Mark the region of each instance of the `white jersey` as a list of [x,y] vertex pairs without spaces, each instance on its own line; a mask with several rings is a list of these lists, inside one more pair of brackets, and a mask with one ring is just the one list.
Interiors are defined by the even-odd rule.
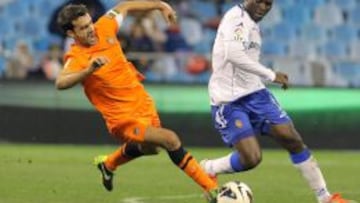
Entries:
[[230,102],[261,89],[266,88],[261,79],[272,81],[275,79],[275,73],[271,70],[265,67],[259,63],[260,50],[261,46],[261,38],[258,24],[254,22],[243,8],[242,5],[236,5],[225,14],[219,26],[213,48],[212,57],[212,65],[213,71],[209,83],[209,90],[211,105],[217,105]]

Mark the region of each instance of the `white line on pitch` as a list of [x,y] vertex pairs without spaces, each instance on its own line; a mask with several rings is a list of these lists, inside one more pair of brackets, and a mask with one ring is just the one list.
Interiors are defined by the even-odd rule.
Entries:
[[145,200],[157,200],[155,199],[162,200],[168,200],[183,199],[200,198],[203,196],[199,194],[190,194],[188,195],[173,195],[165,196],[147,197],[137,197],[125,198],[120,202],[125,203],[145,203]]

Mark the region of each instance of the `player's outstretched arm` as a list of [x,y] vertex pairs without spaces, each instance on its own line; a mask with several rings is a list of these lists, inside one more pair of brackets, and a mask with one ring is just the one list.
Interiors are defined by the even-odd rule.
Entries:
[[140,11],[157,10],[161,11],[163,16],[168,23],[175,23],[176,21],[176,13],[170,5],[162,1],[157,0],[149,1],[144,0],[141,0],[137,1],[127,1],[120,3],[111,10],[115,10],[117,12],[122,14],[124,18],[126,18],[125,17],[129,11]]
[[103,57],[98,57],[90,61],[90,63],[89,67],[81,70],[77,72],[71,72],[67,71],[67,67],[66,67],[68,63],[66,63],[64,68],[61,72],[57,78],[55,82],[55,85],[57,89],[62,90],[67,89],[72,87],[78,83],[84,80],[87,76],[91,74],[101,67],[109,62],[107,58]]

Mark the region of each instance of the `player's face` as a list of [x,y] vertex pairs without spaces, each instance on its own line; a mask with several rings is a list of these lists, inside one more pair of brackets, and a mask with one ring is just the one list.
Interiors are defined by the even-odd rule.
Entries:
[[75,39],[76,41],[85,46],[91,46],[97,43],[97,37],[95,31],[94,24],[93,24],[91,16],[88,14],[85,15],[80,17],[73,21],[72,22],[73,26],[73,30],[69,31],[70,33],[69,35]]
[[270,10],[272,6],[273,0],[246,0],[245,3],[245,5],[246,9],[251,17],[255,22],[259,22]]

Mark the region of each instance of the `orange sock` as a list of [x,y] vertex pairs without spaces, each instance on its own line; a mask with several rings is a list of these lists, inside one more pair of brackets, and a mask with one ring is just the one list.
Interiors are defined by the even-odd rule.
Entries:
[[125,151],[127,144],[125,144],[122,146],[114,152],[112,154],[108,155],[108,157],[105,162],[105,164],[106,168],[112,171],[115,171],[117,167],[130,161],[134,159],[130,157],[125,154]]
[[205,190],[208,191],[215,189],[218,187],[217,183],[212,180],[202,169],[197,161],[188,153],[186,153],[186,154],[178,166],[189,176]]

